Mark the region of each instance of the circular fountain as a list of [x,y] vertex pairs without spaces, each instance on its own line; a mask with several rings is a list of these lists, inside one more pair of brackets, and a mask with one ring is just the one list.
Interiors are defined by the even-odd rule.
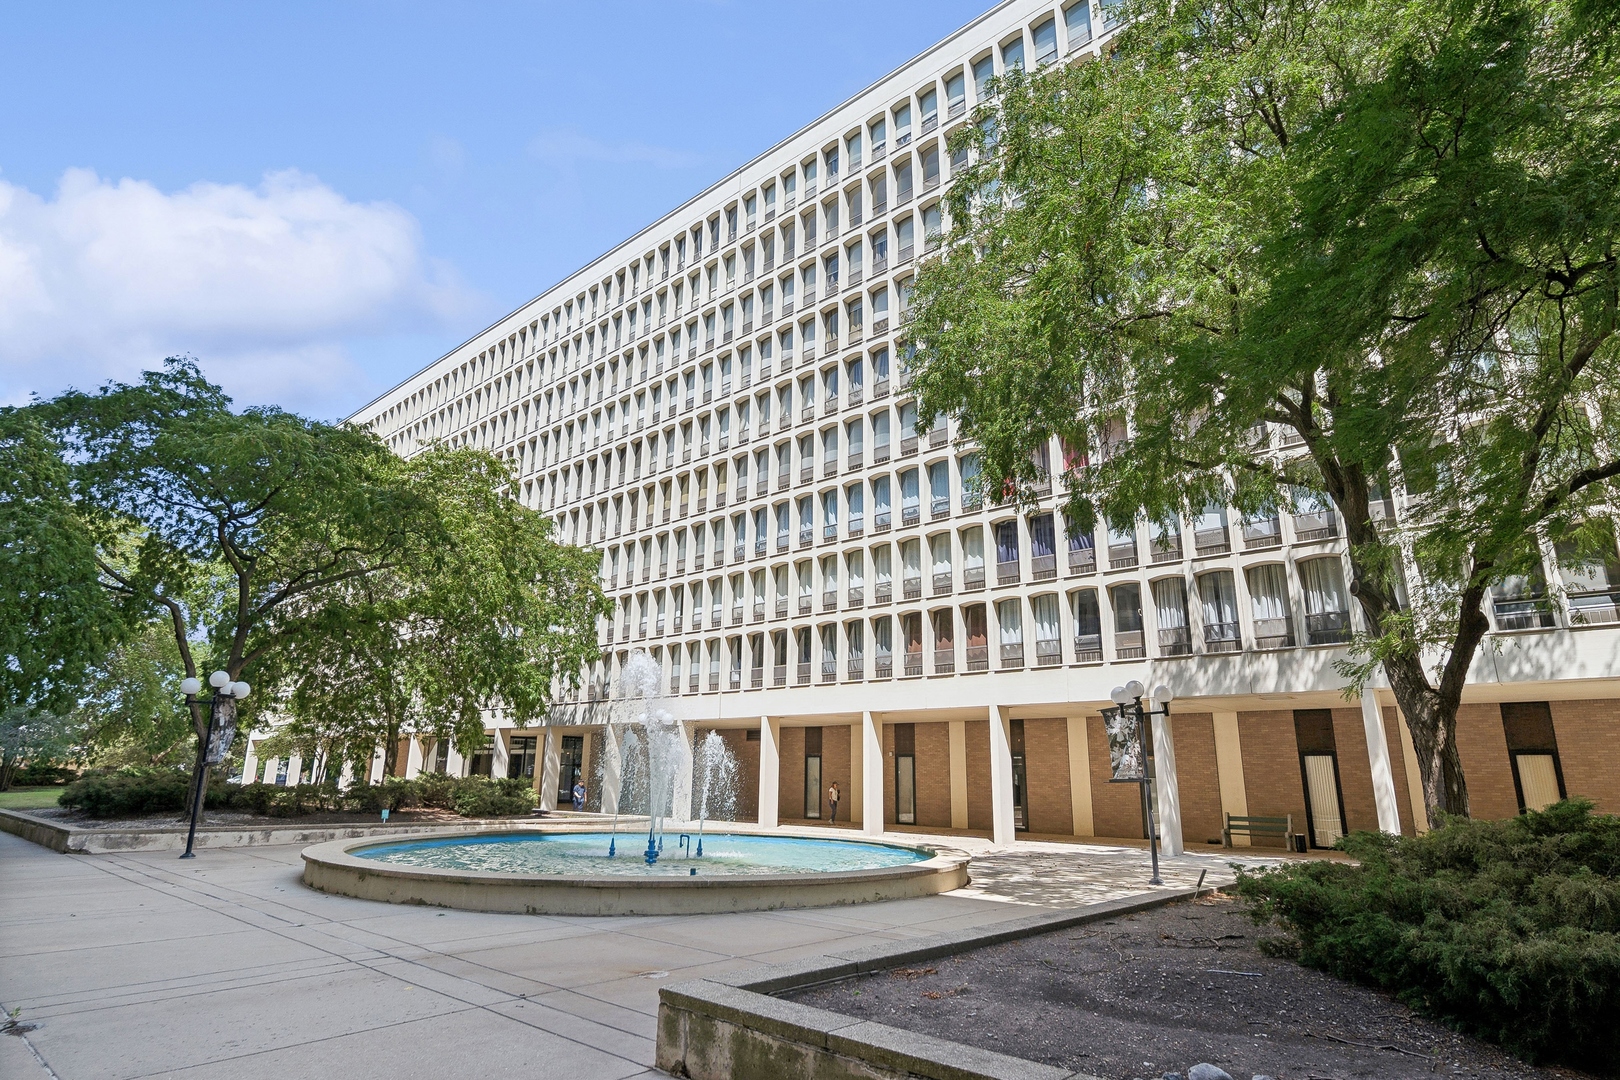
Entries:
[[945,849],[754,830],[728,822],[735,805],[736,761],[718,732],[712,731],[694,748],[658,698],[661,671],[645,653],[636,653],[624,667],[615,696],[603,759],[614,763],[597,778],[609,829],[596,822],[472,830],[454,834],[424,834],[385,841],[345,840],[316,845],[303,851],[305,884],[323,891],[360,898],[487,911],[583,915],[704,913],[834,905],[929,895],[962,887],[968,880],[966,855]]

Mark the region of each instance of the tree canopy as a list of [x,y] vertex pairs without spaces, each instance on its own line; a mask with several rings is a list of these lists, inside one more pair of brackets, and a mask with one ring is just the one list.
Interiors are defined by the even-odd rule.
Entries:
[[[100,587],[129,626],[165,624],[185,675],[198,676],[214,665],[261,691],[249,702],[259,712],[298,710],[314,699],[313,673],[323,673],[319,699],[329,725],[367,723],[380,704],[366,696],[367,663],[439,654],[409,686],[418,708],[465,723],[479,708],[499,704],[529,718],[542,709],[554,678],[576,679],[579,664],[595,651],[595,618],[603,606],[592,556],[551,542],[548,522],[508,498],[509,470],[487,452],[430,450],[407,463],[364,429],[315,421],[273,408],[236,409],[190,360],[175,359],[131,384],[111,383],[95,393],[72,391],[27,408],[57,442],[73,507],[88,529]],[[410,604],[432,601],[454,617],[424,622]],[[190,703],[192,725],[200,740],[209,724],[203,703]]]
[[[1010,76],[964,136],[975,160],[948,192],[951,229],[942,252],[918,274],[912,327],[922,419],[948,411],[981,447],[988,491],[1027,493],[1039,474],[1039,447],[1054,434],[1071,450],[1061,469],[1075,526],[1199,513],[1210,500],[1252,514],[1291,504],[1303,492],[1325,493],[1344,520],[1355,596],[1368,626],[1346,671],[1358,684],[1381,666],[1410,725],[1431,811],[1468,812],[1467,791],[1455,745],[1455,717],[1470,664],[1490,626],[1483,605],[1492,587],[1539,574],[1541,545],[1559,539],[1588,554],[1615,543],[1605,514],[1619,469],[1616,239],[1620,221],[1620,69],[1601,6],[1504,0],[1210,0],[1192,5],[1146,0],[1130,6],[1110,60]],[[1399,525],[1374,510],[1391,494],[1402,501]]]

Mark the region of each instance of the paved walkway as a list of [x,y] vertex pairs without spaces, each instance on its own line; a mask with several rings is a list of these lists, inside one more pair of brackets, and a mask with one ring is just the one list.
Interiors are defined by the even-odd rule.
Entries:
[[[585,1080],[650,1077],[660,983],[815,955],[833,948],[918,937],[1021,917],[1030,906],[1068,906],[1145,890],[1147,853],[1136,849],[1032,842],[974,860],[974,885],[954,893],[923,899],[815,910],[710,916],[577,918],[500,915],[393,906],[320,894],[302,886],[296,846],[208,852],[184,862],[170,853],[64,856],[0,833],[0,1006],[34,1029],[17,1038],[0,1035],[0,1076],[10,1080],[121,1080],[157,1076],[243,1080],[320,1076],[410,1078],[565,1076]],[[1211,882],[1230,879],[1224,858],[1199,854],[1165,862],[1167,884],[1189,884],[1206,868]],[[988,854],[987,842],[950,837],[950,845]]]

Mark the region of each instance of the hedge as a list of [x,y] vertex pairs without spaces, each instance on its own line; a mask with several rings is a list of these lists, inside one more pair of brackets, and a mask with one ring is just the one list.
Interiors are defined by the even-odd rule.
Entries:
[[1380,833],[1355,833],[1340,842],[1358,864],[1314,861],[1240,874],[1235,890],[1253,903],[1256,920],[1276,922],[1290,932],[1284,947],[1309,966],[1391,991],[1402,1001],[1465,1032],[1496,1042],[1530,1062],[1554,1062],[1614,1075],[1620,1067],[1620,817],[1595,814],[1589,801],[1571,800],[1502,821],[1453,819],[1422,837],[1393,837]]

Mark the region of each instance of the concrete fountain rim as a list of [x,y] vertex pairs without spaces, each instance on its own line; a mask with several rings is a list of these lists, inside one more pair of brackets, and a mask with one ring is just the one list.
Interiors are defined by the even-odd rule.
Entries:
[[386,838],[348,838],[314,845],[302,850],[304,884],[320,891],[362,899],[490,912],[584,915],[712,913],[828,906],[932,895],[967,885],[969,854],[944,845],[909,843],[859,836],[827,836],[799,830],[735,826],[706,830],[708,835],[728,834],[844,842],[912,851],[928,856],[920,861],[897,866],[857,870],[749,875],[701,875],[689,877],[639,877],[531,874],[413,867],[364,859],[353,853],[361,849],[419,842],[604,831],[600,823],[514,824],[510,828],[408,833]]

